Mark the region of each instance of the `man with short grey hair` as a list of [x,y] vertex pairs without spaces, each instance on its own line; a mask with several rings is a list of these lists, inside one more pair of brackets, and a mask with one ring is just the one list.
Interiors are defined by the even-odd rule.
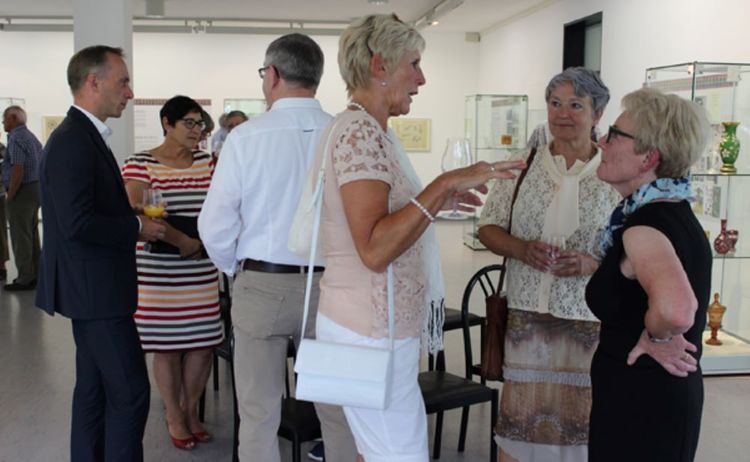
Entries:
[[[279,462],[280,456],[277,435],[280,422],[288,339],[300,340],[307,267],[305,260],[287,250],[288,232],[321,134],[332,118],[323,111],[315,95],[323,70],[323,55],[319,45],[303,34],[289,34],[276,39],[267,49],[264,65],[259,70],[264,94],[269,107],[267,112],[238,126],[228,135],[198,222],[201,239],[215,265],[230,276],[234,276],[232,316],[234,327],[234,367],[240,422],[239,456],[242,461]],[[325,441],[328,462],[352,462],[357,455],[353,439],[340,407],[316,405]],[[318,283],[322,269],[315,267],[315,281],[307,337],[313,332],[319,292]]]
[[42,153],[42,146],[37,137],[26,128],[26,113],[20,106],[9,106],[3,113],[3,126],[8,135],[8,145],[3,159],[2,172],[3,186],[7,194],[6,201],[7,218],[10,230],[10,239],[18,274],[14,281],[4,286],[5,291],[33,290],[36,286],[37,268],[40,252],[40,245],[38,229],[38,212],[40,205],[39,174],[38,167]]

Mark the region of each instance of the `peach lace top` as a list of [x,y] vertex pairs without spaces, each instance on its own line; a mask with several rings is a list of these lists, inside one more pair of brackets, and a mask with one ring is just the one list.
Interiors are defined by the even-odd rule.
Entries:
[[[344,211],[339,188],[346,183],[361,180],[375,180],[387,183],[391,188],[389,194],[390,208],[393,212],[403,207],[419,192],[412,190],[400,167],[393,144],[374,118],[365,111],[344,111],[335,118],[333,135],[327,165],[321,225],[322,252],[326,260],[326,269],[320,283],[321,290],[319,311],[333,321],[364,336],[379,338],[388,337],[386,272],[376,274],[363,264],[356,250]],[[394,287],[395,337],[399,339],[420,336],[425,308],[425,275],[422,266],[421,245],[416,242],[393,262]],[[315,164],[319,168],[330,127],[321,138]]]

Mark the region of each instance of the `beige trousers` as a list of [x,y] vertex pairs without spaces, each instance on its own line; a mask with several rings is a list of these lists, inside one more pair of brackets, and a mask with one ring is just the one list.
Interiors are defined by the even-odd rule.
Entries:
[[[300,274],[276,274],[248,271],[237,273],[233,286],[232,316],[235,341],[234,366],[240,419],[239,438],[239,457],[242,462],[280,462],[280,457],[277,433],[280,422],[282,396],[284,389],[288,337],[293,337],[296,345],[299,341],[302,317],[306,275]],[[356,460],[357,452],[353,437],[340,407],[316,404],[316,411],[321,422],[327,462],[352,462]],[[320,274],[316,274],[314,280],[310,314],[307,326],[307,336],[314,336]]]

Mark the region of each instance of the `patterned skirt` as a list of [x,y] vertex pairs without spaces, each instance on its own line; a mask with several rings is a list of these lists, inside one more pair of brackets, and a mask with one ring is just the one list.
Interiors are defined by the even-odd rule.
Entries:
[[511,309],[509,313],[508,328],[505,340],[504,384],[502,390],[499,416],[496,432],[501,441],[506,440],[556,446],[574,446],[587,444],[591,400],[590,363],[598,341],[599,322],[560,319],[550,315]]
[[134,316],[143,350],[149,352],[187,351],[214,347],[222,342],[224,333],[219,307],[218,286],[218,272],[209,259],[197,260],[183,260],[177,255],[145,253],[140,242],[137,249],[138,281],[138,308]]

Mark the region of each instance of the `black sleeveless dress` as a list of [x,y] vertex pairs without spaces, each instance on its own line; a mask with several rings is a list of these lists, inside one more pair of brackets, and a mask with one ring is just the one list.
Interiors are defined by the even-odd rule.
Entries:
[[699,348],[696,357],[700,361],[702,350],[702,332],[706,324],[706,313],[710,294],[712,254],[703,230],[686,201],[678,202],[654,202],[643,206],[628,217],[625,227],[614,234],[614,244],[587,285],[586,300],[591,310],[601,321],[600,341],[591,366],[592,390],[593,395],[589,439],[589,462],[643,461],[680,462],[693,461],[698,441],[703,401],[703,382],[700,368],[686,378],[672,376],[648,355],[642,355],[632,367],[625,364],[628,353],[636,344],[644,328],[644,318],[648,305],[646,293],[637,281],[625,278],[620,271],[619,265],[624,256],[622,233],[629,227],[643,225],[657,229],[669,239],[676,251],[698,301],[694,324],[683,336]]

